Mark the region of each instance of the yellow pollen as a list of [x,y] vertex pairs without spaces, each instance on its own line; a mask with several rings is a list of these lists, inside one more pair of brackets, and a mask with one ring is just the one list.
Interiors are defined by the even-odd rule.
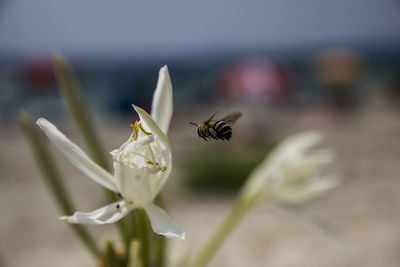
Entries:
[[167,169],[167,167],[165,165],[161,167],[160,168],[160,164],[156,162],[154,165],[154,162],[150,161],[145,162],[150,165],[154,166],[155,169],[159,171],[165,172]]

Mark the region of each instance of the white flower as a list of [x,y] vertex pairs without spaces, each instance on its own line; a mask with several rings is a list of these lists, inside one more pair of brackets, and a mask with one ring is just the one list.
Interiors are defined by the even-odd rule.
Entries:
[[151,116],[141,108],[133,106],[141,120],[132,125],[133,133],[121,147],[111,152],[114,162],[114,176],[107,172],[88,157],[77,145],[72,142],[52,124],[42,117],[36,122],[53,143],[61,150],[71,163],[89,177],[110,190],[121,194],[123,200],[113,203],[91,212],[76,212],[71,216],[64,216],[60,219],[70,223],[93,224],[107,224],[116,222],[132,210],[136,208],[143,208],[147,214],[154,232],[172,238],[185,239],[185,230],[171,218],[160,208],[152,203],[169,177],[172,169],[172,160],[170,144],[166,135],[168,130],[173,111],[172,92],[172,86],[166,65],[160,71],[156,90],[153,97],[152,110]]
[[312,150],[310,149],[322,141],[322,134],[314,131],[297,134],[285,140],[275,149],[271,153],[251,174],[243,189],[241,196],[242,200],[257,204],[265,202],[272,203],[297,203],[302,202],[320,195],[326,191],[338,185],[338,180],[334,177],[330,175],[321,175],[320,169],[333,160],[333,153],[329,150],[324,149]]

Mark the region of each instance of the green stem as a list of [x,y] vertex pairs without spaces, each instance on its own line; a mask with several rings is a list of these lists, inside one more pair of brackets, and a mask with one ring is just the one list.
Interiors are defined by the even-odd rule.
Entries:
[[155,259],[154,266],[158,267],[162,267],[165,266],[166,262],[166,250],[167,238],[163,236],[153,234],[154,236],[154,243]]
[[[20,126],[28,141],[35,159],[44,179],[53,195],[54,198],[61,211],[65,214],[72,214],[75,210],[62,182],[61,176],[49,152],[46,148],[42,135],[38,131],[36,126],[31,117],[28,113],[24,111],[20,113],[18,118]],[[81,225],[69,224],[69,225],[86,246],[94,255],[98,257],[100,256],[100,252],[95,241],[85,227]]]
[[120,258],[119,257],[116,252],[112,241],[111,240],[107,240],[106,242],[105,255],[105,262],[104,262],[107,267],[122,267],[123,265]]
[[130,253],[127,253],[130,251],[133,239],[137,238],[136,219],[136,212],[132,212],[126,216],[121,220],[123,224],[125,231],[125,236],[123,237],[123,241],[125,246],[126,254],[126,261],[130,263]]
[[136,209],[135,212],[136,224],[138,240],[140,241],[140,249],[141,259],[143,266],[150,266],[150,248],[149,227],[149,223],[146,215],[144,210],[140,209]]
[[201,267],[206,266],[222,244],[229,235],[241,220],[245,216],[249,210],[250,203],[243,202],[237,202],[237,203],[223,221],[214,233],[213,235],[203,247],[195,258],[189,266],[192,267]]
[[[166,258],[167,242],[167,238],[163,236],[159,235],[153,234],[154,238],[153,243],[154,241],[155,260],[155,262],[154,266],[158,267],[162,267],[166,265]],[[154,203],[165,210],[165,206],[162,199],[161,192],[156,198]]]
[[130,258],[129,262],[128,267],[144,267],[140,258],[140,254],[141,248],[140,243],[137,239],[133,239],[130,246],[129,257]]

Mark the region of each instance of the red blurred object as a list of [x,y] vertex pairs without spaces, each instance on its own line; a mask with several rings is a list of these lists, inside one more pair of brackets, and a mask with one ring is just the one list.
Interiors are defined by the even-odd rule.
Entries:
[[226,97],[232,99],[240,99],[247,98],[261,100],[265,100],[273,102],[282,102],[290,99],[294,89],[294,75],[287,64],[272,60],[257,58],[251,58],[232,63],[230,64],[221,71],[217,79],[218,90]]
[[29,90],[36,92],[42,92],[42,93],[56,90],[56,80],[53,63],[53,58],[49,56],[44,56],[46,57],[41,57],[28,59],[25,63],[23,67],[23,76]]

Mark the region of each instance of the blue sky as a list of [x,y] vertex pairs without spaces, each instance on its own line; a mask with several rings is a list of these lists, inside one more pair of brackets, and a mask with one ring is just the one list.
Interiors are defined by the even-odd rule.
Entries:
[[0,53],[5,54],[13,53],[22,54],[48,53],[58,49],[67,53],[88,54],[106,54],[163,55],[210,51],[218,52],[230,49],[273,48],[335,43],[394,43],[400,41],[400,3],[393,0],[282,0],[255,1],[233,0],[228,1],[210,0],[195,1],[183,0],[115,0],[5,0],[0,7]]

